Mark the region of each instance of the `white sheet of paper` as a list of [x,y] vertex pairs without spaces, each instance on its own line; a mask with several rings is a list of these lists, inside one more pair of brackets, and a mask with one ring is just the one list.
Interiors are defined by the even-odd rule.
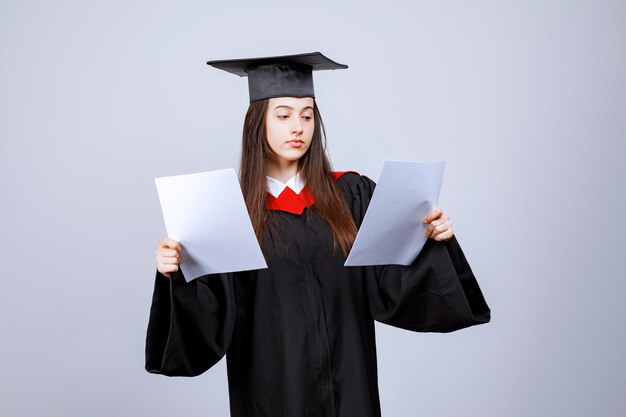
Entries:
[[379,180],[351,251],[345,263],[346,266],[383,265],[389,264],[410,265],[418,255],[426,241],[424,234],[426,227],[423,220],[427,213],[437,205],[442,181],[445,162],[421,162],[385,161]]
[[267,267],[247,211],[239,183],[234,168],[214,171],[166,177],[154,178],[168,235],[181,244],[183,261],[181,268],[187,282],[205,274],[259,269]]

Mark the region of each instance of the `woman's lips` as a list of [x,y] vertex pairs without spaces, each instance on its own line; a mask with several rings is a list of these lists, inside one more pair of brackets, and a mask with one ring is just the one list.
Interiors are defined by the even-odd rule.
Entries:
[[303,145],[303,141],[299,140],[292,140],[288,142],[292,147],[298,148],[302,146]]

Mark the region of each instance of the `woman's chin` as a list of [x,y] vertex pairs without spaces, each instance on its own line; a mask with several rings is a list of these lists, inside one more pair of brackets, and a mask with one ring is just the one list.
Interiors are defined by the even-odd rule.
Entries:
[[297,152],[293,151],[286,152],[278,155],[278,158],[284,162],[291,163],[297,162],[306,152],[307,151],[302,151],[298,150]]

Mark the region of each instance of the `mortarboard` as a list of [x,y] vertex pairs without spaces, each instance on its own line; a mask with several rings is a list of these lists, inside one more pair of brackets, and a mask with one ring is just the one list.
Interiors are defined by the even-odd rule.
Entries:
[[220,69],[242,77],[247,76],[249,89],[250,102],[266,98],[281,97],[314,97],[312,71],[323,70],[344,69],[349,67],[331,60],[319,52],[301,54],[267,57],[207,61],[207,64]]

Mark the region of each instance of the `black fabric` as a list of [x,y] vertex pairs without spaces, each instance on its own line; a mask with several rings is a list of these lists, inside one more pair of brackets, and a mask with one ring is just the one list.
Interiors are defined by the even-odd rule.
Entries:
[[279,65],[277,66],[263,66],[252,69],[248,72],[249,84],[249,92],[250,102],[266,98],[281,97],[314,97],[314,90],[312,72],[310,67],[298,65]]
[[[277,211],[273,212],[283,229],[279,237],[267,234],[262,246],[270,268],[263,270],[203,276],[186,284],[180,272],[169,279],[157,273],[146,343],[146,371],[173,376],[191,376],[201,374],[226,355],[227,360],[231,413],[232,417],[349,417],[380,416],[374,320],[409,330],[423,332],[449,332],[490,321],[490,310],[456,239],[441,243],[430,239],[411,266],[343,267],[344,258],[331,253],[331,236],[328,227],[315,212],[314,206],[300,215]],[[357,224],[361,223],[374,189],[374,184],[368,177],[347,173],[337,180]]]

